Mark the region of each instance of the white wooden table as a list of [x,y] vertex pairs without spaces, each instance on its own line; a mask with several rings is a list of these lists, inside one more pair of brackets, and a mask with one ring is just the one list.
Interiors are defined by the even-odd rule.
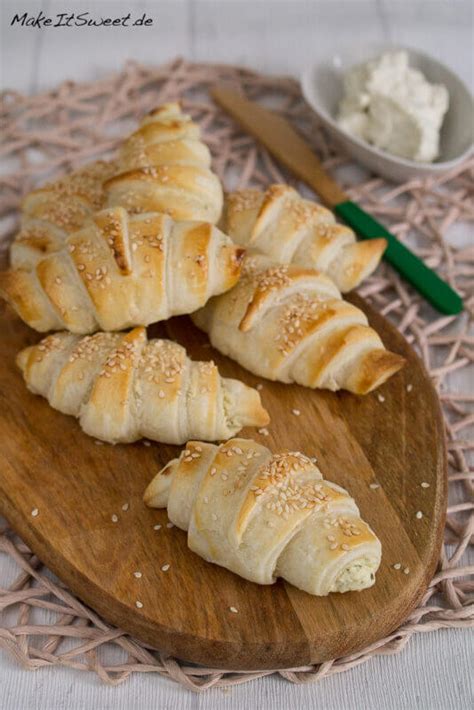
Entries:
[[[474,82],[471,50],[473,37],[472,3],[468,0],[161,0],[153,2],[108,0],[64,3],[56,0],[17,1],[5,0],[0,4],[1,24],[0,86],[34,94],[65,79],[87,80],[118,69],[126,59],[159,64],[179,55],[199,61],[239,63],[265,72],[299,74],[304,66],[338,47],[356,43],[396,43],[410,45],[431,53],[455,69],[472,89]],[[94,674],[83,674],[63,669],[50,669],[28,674],[4,654],[0,654],[0,710],[48,710],[157,709],[161,710],[213,708],[317,708],[323,710],[421,709],[464,710],[473,702],[468,673],[474,657],[472,635],[457,630],[416,636],[401,655],[378,658],[350,672],[337,675],[314,685],[296,686],[272,677],[226,691],[216,690],[199,697],[157,676],[135,676],[119,688],[104,687]],[[47,17],[65,11],[89,12],[95,16],[147,15],[155,20],[152,27],[83,29],[10,27],[14,13],[38,13],[41,9]],[[14,574],[13,566],[0,556],[0,587]]]

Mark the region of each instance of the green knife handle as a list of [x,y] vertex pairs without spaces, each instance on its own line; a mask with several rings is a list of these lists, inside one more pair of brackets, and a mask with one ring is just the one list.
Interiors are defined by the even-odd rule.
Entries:
[[460,313],[463,309],[463,303],[459,294],[455,291],[420,259],[383,226],[351,200],[335,205],[334,211],[358,233],[361,238],[367,239],[384,237],[389,242],[383,257],[392,264],[396,270],[420,292],[436,309],[445,314],[454,315]]

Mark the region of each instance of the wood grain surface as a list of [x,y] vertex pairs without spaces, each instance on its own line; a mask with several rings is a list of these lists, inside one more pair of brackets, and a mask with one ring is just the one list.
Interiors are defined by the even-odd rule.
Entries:
[[51,409],[45,400],[28,392],[13,361],[20,347],[39,341],[39,335],[26,328],[8,308],[4,308],[0,341],[0,432],[3,448],[3,463],[0,476],[0,510],[39,558],[83,600],[109,621],[157,648],[186,660],[226,669],[257,669],[298,666],[353,652],[393,630],[423,595],[437,562],[445,516],[447,486],[443,427],[437,397],[423,366],[401,335],[355,295],[352,300],[364,309],[389,348],[406,356],[407,366],[379,390],[361,399],[348,393],[336,394],[263,381],[216,353],[187,317],[174,319],[150,332],[174,338],[186,346],[193,359],[215,359],[223,375],[238,377],[249,384],[263,383],[262,398],[272,418],[267,437],[251,429],[242,431],[276,451],[291,447],[317,457],[323,475],[350,490],[366,519],[383,542],[383,558],[375,586],[368,590],[317,599],[282,581],[266,588],[246,581],[228,571],[205,562],[187,549],[185,532],[167,526],[166,512],[147,509],[142,502],[143,489],[163,464],[176,455],[180,448],[158,444],[98,445],[81,431],[76,420]]

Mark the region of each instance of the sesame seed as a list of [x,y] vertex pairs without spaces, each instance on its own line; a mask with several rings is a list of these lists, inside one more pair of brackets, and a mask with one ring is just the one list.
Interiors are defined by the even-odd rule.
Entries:
[[426,489],[430,487],[430,484],[426,482],[422,482],[421,485],[422,488]]
[[146,440],[144,442],[143,440],[143,445],[147,447],[150,447],[151,446],[151,442]]
[[229,606],[229,611],[235,614],[239,613],[238,612],[237,608],[233,606],[231,606],[230,608]]
[[396,570],[400,570],[401,568],[401,563],[395,563],[393,566],[394,569]]
[[137,600],[135,603],[136,607],[140,609],[143,608],[143,603],[141,601]]
[[111,517],[112,522],[116,523],[117,521],[118,523],[118,516],[115,514],[114,513]]
[[293,415],[298,416],[302,415],[301,414],[301,411],[297,409],[292,409],[292,411]]
[[348,545],[344,543],[344,544],[341,545],[341,549],[345,551],[348,551],[350,549],[349,545]]
[[136,571],[133,573],[134,577],[138,579],[142,577],[142,573],[140,571]]
[[339,543],[335,542],[330,545],[330,550],[336,550],[338,548],[338,544]]
[[31,515],[33,517],[37,517],[39,513],[39,512],[38,508],[34,508],[33,510],[32,508]]
[[162,564],[161,570],[164,572],[168,571],[170,568],[170,564],[164,564],[163,566]]
[[153,526],[153,529],[156,530],[160,530],[162,526],[160,525],[162,524],[157,524]]
[[417,519],[421,519],[423,516],[423,515],[422,511],[417,511],[416,516]]
[[166,525],[167,528],[173,528],[174,526],[175,525],[171,522],[168,522]]
[[406,387],[406,390],[408,393],[412,391],[413,387],[413,385],[412,384],[408,384]]
[[124,512],[128,511],[129,507],[129,503],[124,503],[121,508]]
[[381,394],[378,394],[377,397],[379,402],[383,403],[385,401],[385,397]]
[[267,428],[260,428],[262,429],[258,429],[258,433],[264,436],[268,436],[269,434],[269,432]]
[[215,513],[214,514],[213,512],[211,516],[213,521],[217,521],[218,517]]
[[403,571],[405,575],[407,575],[411,572],[410,571],[409,567],[405,567]]
[[375,483],[371,483],[369,487],[374,490],[380,488],[380,485],[381,484],[373,482]]
[[260,383],[256,385],[256,389],[259,391],[262,391],[263,389],[263,385]]

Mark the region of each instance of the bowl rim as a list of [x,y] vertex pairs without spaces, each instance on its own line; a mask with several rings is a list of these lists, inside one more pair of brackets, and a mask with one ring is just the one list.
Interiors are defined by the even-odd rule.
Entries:
[[[300,84],[304,99],[322,122],[328,127],[348,141],[356,146],[372,153],[376,156],[395,165],[422,172],[441,172],[453,167],[469,157],[474,151],[474,141],[457,156],[446,161],[426,162],[415,161],[396,156],[373,145],[353,135],[341,128],[333,116],[314,100],[307,88],[317,68],[329,64],[329,59],[317,62],[305,68],[300,75]],[[362,51],[362,45],[356,45],[349,49],[338,53],[345,56],[355,55],[357,50],[366,57],[353,62],[351,67],[378,56],[386,51],[398,51],[403,50],[409,53],[440,67],[456,81],[469,98],[474,108],[474,99],[467,85],[453,69],[437,59],[424,52],[407,45],[397,44],[367,44],[367,51]]]

